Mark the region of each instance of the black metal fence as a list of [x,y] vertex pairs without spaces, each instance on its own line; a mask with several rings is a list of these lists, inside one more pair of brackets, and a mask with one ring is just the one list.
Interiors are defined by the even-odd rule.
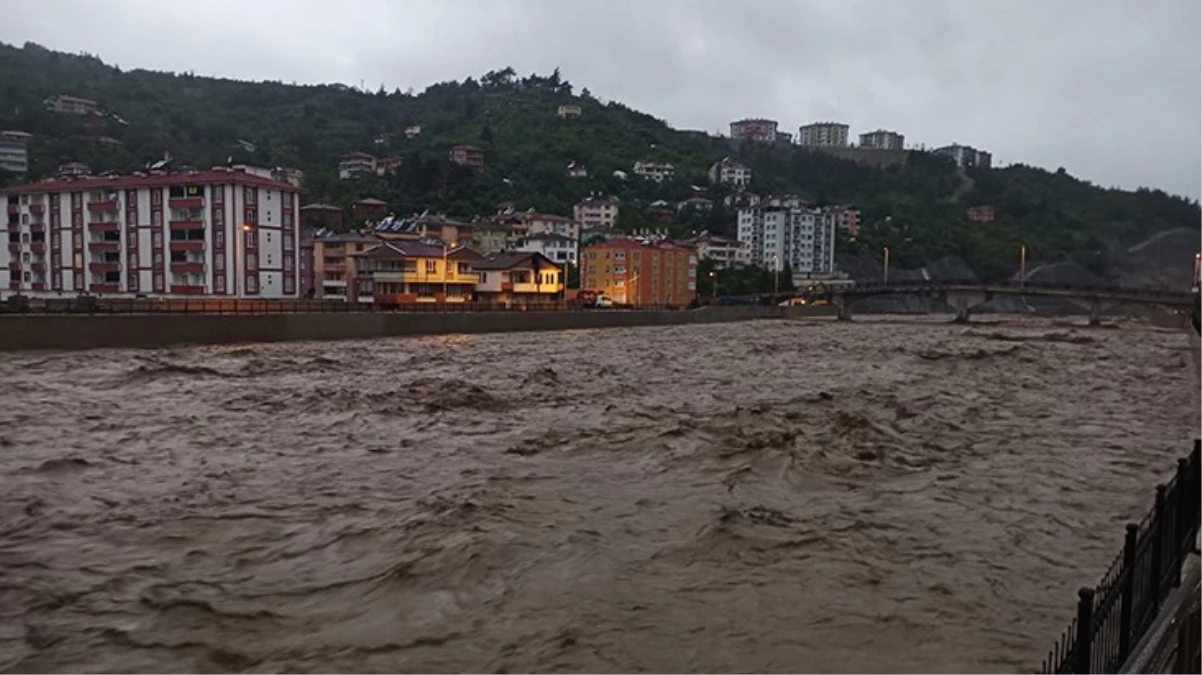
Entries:
[[1157,486],[1154,506],[1140,522],[1127,524],[1123,550],[1095,588],[1081,588],[1078,594],[1077,616],[1043,661],[1040,673],[1112,673],[1118,671],[1155,621],[1163,600],[1180,582],[1183,562],[1194,548],[1200,520],[1200,457],[1202,442],[1196,440],[1190,456],[1178,460],[1176,473],[1168,483]]
[[84,296],[76,298],[62,298],[40,299],[24,298],[20,301],[0,304],[0,315],[113,314],[207,314],[230,315],[279,314],[328,314],[398,312],[423,313],[459,313],[524,311],[531,312],[602,311],[656,311],[682,309],[687,307],[664,305],[622,305],[604,308],[586,307],[570,302],[533,302],[519,301],[507,303],[467,302],[423,302],[396,304],[318,300],[224,299],[203,298],[191,299],[109,299]]

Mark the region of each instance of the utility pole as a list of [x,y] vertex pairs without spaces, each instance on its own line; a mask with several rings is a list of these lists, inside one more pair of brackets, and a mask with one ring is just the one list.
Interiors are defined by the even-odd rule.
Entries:
[[883,281],[884,285],[888,286],[889,275],[890,253],[889,247],[887,245],[883,247],[883,256],[884,266]]
[[1020,288],[1025,288],[1026,264],[1026,249],[1025,245],[1020,245]]
[[716,300],[716,270],[711,270],[709,274],[711,284],[712,298]]
[[779,294],[779,256],[775,254],[773,256],[774,284],[774,302],[775,300],[775,296]]

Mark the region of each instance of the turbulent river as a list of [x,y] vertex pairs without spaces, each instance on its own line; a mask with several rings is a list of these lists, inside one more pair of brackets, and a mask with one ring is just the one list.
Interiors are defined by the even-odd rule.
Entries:
[[1120,547],[1124,522],[1140,516],[1198,428],[1196,367],[1186,333],[1137,325],[1088,330],[1040,321],[970,325],[876,318],[852,323],[771,321],[706,326],[5,356],[0,394],[0,671],[306,672],[396,671],[1019,672],[1034,669],[1073,614],[1076,588],[1096,582]]

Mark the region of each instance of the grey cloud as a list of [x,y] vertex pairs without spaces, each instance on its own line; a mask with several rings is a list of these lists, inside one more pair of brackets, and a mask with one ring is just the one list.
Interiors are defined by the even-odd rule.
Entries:
[[359,0],[338,5],[318,0],[213,0],[201,6],[133,0],[6,0],[0,40],[18,44],[28,40],[68,51],[85,50],[122,65],[254,79],[415,87],[511,65],[522,74],[559,67],[574,84],[658,116],[681,128],[724,130],[730,120],[752,115],[778,119],[787,131],[819,118],[847,121],[855,133],[882,127],[903,131],[910,142],[937,145],[956,141],[991,150],[999,163],[1021,162],[1068,170],[1104,186],[1153,186],[1197,198],[1202,190],[1202,66],[1199,59],[1202,4],[1194,0],[971,0],[853,0],[725,2],[714,0],[445,0],[435,2]]

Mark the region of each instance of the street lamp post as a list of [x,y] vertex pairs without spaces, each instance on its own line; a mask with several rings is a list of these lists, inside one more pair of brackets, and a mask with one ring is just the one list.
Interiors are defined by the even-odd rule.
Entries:
[[711,270],[709,273],[711,284],[712,298],[716,300],[716,270]]
[[887,245],[883,247],[883,259],[884,265],[883,280],[883,284],[887,286],[889,277],[890,251],[889,247]]
[[775,296],[779,294],[779,256],[775,254],[773,256],[774,295],[774,302],[775,300]]
[[1019,278],[1020,284],[1020,288],[1025,288],[1026,264],[1026,253],[1027,253],[1025,245],[1020,245],[1020,273]]
[[1196,252],[1194,258],[1193,285],[1195,289],[1202,286],[1202,252]]

